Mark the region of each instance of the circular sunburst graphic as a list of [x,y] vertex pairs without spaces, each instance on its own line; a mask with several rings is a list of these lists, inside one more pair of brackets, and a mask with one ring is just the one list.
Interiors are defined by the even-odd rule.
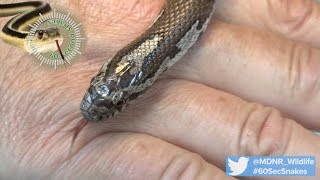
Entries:
[[[31,29],[27,37],[26,45],[25,46],[29,48],[30,54],[34,55],[39,61],[41,65],[47,65],[56,69],[61,66],[71,65],[76,57],[80,55],[83,48],[83,41],[86,39],[82,36],[81,23],[78,23],[70,17],[70,13],[68,14],[59,13],[54,10],[53,12],[43,15],[40,14],[40,18],[34,23],[30,25]],[[56,37],[49,43],[45,43],[47,42],[43,40],[52,37]]]

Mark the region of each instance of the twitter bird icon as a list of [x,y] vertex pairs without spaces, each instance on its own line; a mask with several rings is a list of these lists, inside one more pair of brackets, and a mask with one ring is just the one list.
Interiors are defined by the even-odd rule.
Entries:
[[234,161],[229,158],[227,159],[229,168],[231,172],[227,174],[229,174],[231,176],[238,176],[242,174],[247,168],[249,160],[249,158],[245,157],[240,157],[237,162]]

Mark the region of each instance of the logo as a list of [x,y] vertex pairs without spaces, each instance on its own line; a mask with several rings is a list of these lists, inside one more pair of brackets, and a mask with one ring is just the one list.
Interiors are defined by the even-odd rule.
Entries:
[[[54,68],[55,69],[62,66],[67,67],[67,65],[71,65],[76,57],[80,55],[83,48],[83,40],[86,39],[82,36],[81,29],[81,23],[78,23],[71,18],[70,14],[65,14],[54,11],[53,12],[43,15],[40,14],[40,18],[34,23],[30,25],[31,29],[27,37],[25,46],[29,48],[30,55],[34,55],[39,61],[41,66],[46,65]],[[45,38],[49,39],[50,36],[55,37],[54,42],[46,43]]]
[[228,162],[228,166],[227,166],[229,171],[231,172],[227,173],[231,176],[238,176],[245,172],[245,171],[247,168],[249,160],[249,158],[245,157],[239,157],[237,161],[235,161],[231,160],[228,156],[227,160]]
[[226,166],[226,176],[240,176],[244,177],[251,176],[316,176],[316,160],[315,156],[245,156],[247,157],[239,156],[225,156]]

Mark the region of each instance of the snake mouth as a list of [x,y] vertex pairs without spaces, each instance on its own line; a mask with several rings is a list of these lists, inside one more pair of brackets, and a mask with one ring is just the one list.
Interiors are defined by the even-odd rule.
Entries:
[[96,122],[101,121],[103,118],[102,114],[98,111],[96,106],[95,104],[95,100],[98,96],[92,89],[92,87],[90,87],[83,98],[83,99],[80,105],[80,109],[82,114],[86,120]]
[[80,106],[82,107],[80,109],[83,116],[86,120],[94,122],[99,122],[103,120],[103,116],[97,111],[93,108],[87,109],[83,109],[83,101]]
[[61,46],[62,42],[63,44],[63,39],[61,38],[55,38],[51,40],[46,42],[36,43],[35,44],[37,51],[43,53],[48,53],[55,52],[59,49],[58,48],[55,41],[58,40],[59,45]]
[[112,103],[112,101],[104,99],[97,99],[92,102],[94,103],[89,103],[85,97],[81,103],[80,108],[82,114],[88,121],[99,122],[103,120],[105,120],[115,116],[118,113],[125,107],[125,103],[123,103],[121,102],[116,104],[116,105]]
[[37,38],[36,38],[31,41],[26,41],[24,45],[27,50],[30,51],[30,49],[34,49],[31,47],[33,47],[38,51],[36,52],[43,53],[47,53],[56,52],[58,49],[56,42],[57,40],[58,42],[60,47],[62,46],[64,38],[60,36],[55,36],[53,37],[49,37],[45,39],[40,40]]
[[58,42],[60,47],[62,46],[63,42],[63,38],[61,34],[59,29],[55,27],[50,27],[48,28],[40,29],[35,32],[35,35],[31,41],[32,41],[32,43],[30,42],[26,43],[30,45],[33,44],[39,53],[49,53],[57,51],[58,49],[56,42]]
[[108,99],[100,95],[95,91],[93,86],[90,86],[81,103],[80,108],[81,112],[83,115],[88,121],[99,122],[105,119],[107,119],[115,114],[117,110],[116,107],[117,107],[121,104],[116,105],[113,103],[111,99]]
[[88,108],[87,107],[89,103],[87,101],[83,100],[81,103],[80,108],[82,114],[86,120],[96,122],[100,122],[100,121],[108,119],[115,116],[119,111],[119,110],[113,107],[108,108],[105,106],[99,106],[95,105],[95,103]]

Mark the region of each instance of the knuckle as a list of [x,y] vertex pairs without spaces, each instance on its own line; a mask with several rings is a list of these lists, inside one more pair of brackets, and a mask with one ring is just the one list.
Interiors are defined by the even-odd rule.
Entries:
[[294,34],[300,31],[305,25],[309,18],[312,16],[313,12],[313,2],[310,0],[268,0],[268,7],[272,23],[273,22],[279,28],[281,32],[288,34]]
[[[206,161],[200,156],[198,154],[186,152],[177,152],[173,154],[167,153],[167,148],[161,147],[150,139],[146,138],[141,138],[134,137],[141,140],[134,140],[136,141],[125,142],[124,146],[121,153],[121,158],[115,158],[121,161],[123,163],[124,160],[128,167],[124,169],[132,169],[139,174],[144,174],[144,176],[153,177],[153,178],[157,177],[157,179],[197,179],[205,173],[205,169]],[[148,167],[148,172],[144,172],[146,170],[140,167]],[[167,157],[163,158],[163,154],[167,154]]]
[[[302,101],[306,101],[312,99],[317,96],[320,90],[320,79],[319,75],[320,65],[315,58],[320,56],[320,52],[316,52],[311,48],[305,45],[298,43],[293,43],[291,47],[290,52],[288,63],[288,80],[289,86],[291,93],[291,98],[298,98],[296,97],[302,98]],[[318,53],[319,55],[315,54]]]
[[[186,129],[188,125],[190,129],[191,128],[197,127],[199,122],[195,122],[191,120],[199,118],[203,113],[207,107],[207,101],[204,94],[208,93],[202,85],[198,85],[193,83],[191,83],[185,81],[181,81],[177,82],[169,82],[170,86],[175,88],[167,88],[170,89],[166,92],[162,90],[164,99],[161,101],[161,105],[160,107],[162,111],[166,114],[170,114],[175,116],[179,116],[182,114],[191,121],[185,122],[186,118],[176,118],[178,122],[183,120],[182,124],[183,124]],[[203,89],[202,93],[196,93],[193,88]],[[162,88],[164,87],[162,83]]]
[[[129,179],[137,179],[143,175],[147,180],[147,177],[158,177],[161,172],[161,168],[163,167],[165,163],[161,162],[160,155],[164,154],[164,147],[160,145],[151,138],[147,136],[139,134],[128,136],[128,137],[114,147],[118,150],[113,150],[111,155],[107,150],[106,155],[109,159],[108,160],[108,168],[110,168],[110,174],[123,176]],[[162,158],[163,162],[168,158]],[[149,168],[147,172],[145,168]],[[128,172],[135,172],[132,174]],[[127,177],[130,176],[130,178]]]
[[240,132],[239,145],[238,149],[241,154],[262,155],[279,155],[283,154],[286,150],[289,141],[288,140],[291,136],[291,127],[288,120],[282,117],[279,111],[272,108],[252,103],[254,104],[249,104],[247,108],[243,126]]
[[144,136],[136,135],[134,137],[135,139],[128,138],[128,139],[123,142],[122,147],[122,152],[119,153],[130,156],[134,161],[135,161],[141,157],[142,156],[147,158],[150,156],[152,156],[152,153],[154,150],[153,142],[148,138]]
[[289,86],[292,91],[293,95],[294,93],[297,89],[301,89],[302,83],[303,85],[302,78],[302,62],[307,61],[309,61],[310,55],[310,51],[305,49],[302,45],[297,43],[293,43],[289,51],[288,70]]
[[160,179],[175,179],[179,180],[186,179],[197,179],[200,175],[203,168],[205,162],[204,161],[199,155],[187,153],[183,153],[178,155],[173,156],[165,168],[162,174]]

